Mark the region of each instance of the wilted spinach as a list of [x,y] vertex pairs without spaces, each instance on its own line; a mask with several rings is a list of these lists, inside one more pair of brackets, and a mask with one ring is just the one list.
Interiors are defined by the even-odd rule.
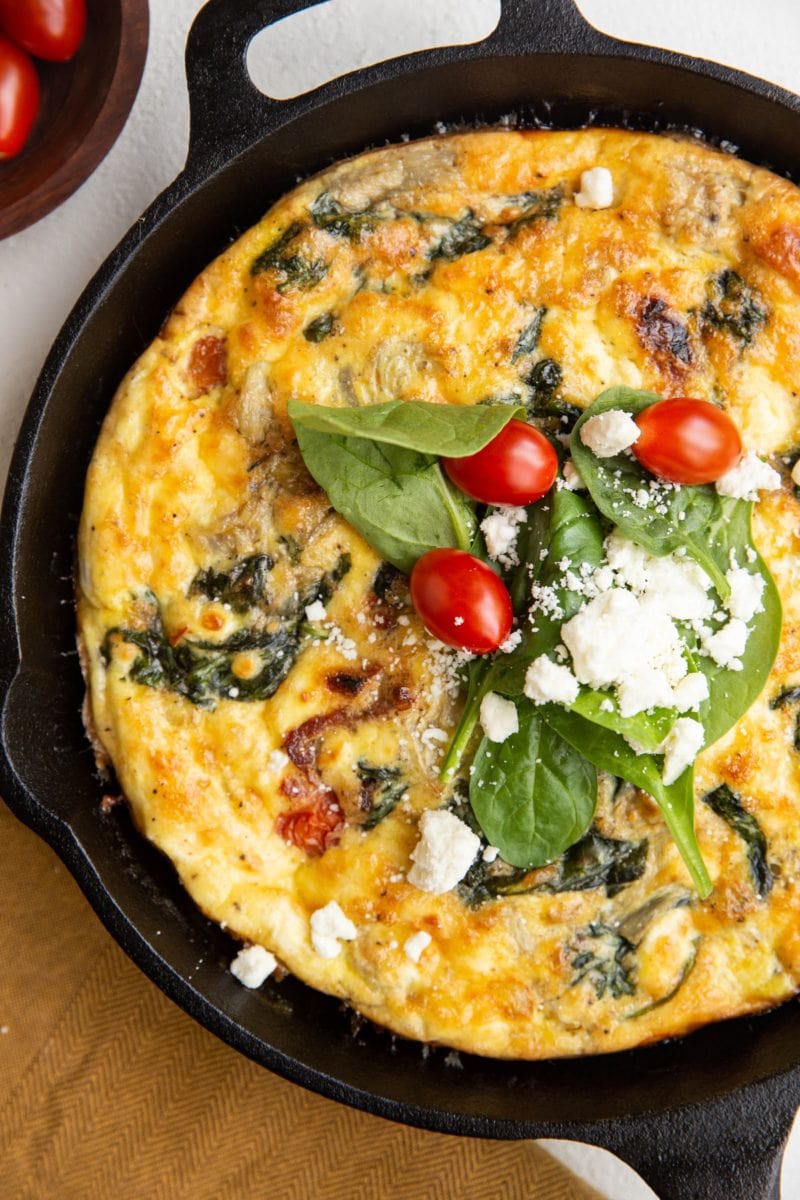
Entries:
[[704,803],[732,829],[743,841],[756,895],[761,899],[765,898],[771,890],[773,881],[772,871],[767,860],[767,840],[755,816],[743,807],[740,798],[726,785],[724,784],[702,797]]
[[525,356],[534,352],[538,344],[543,320],[547,310],[544,306],[539,306],[535,310],[532,318],[522,330],[518,337],[512,357],[512,363]]
[[312,343],[319,343],[332,333],[334,322],[334,314],[331,312],[327,312],[314,319],[304,328],[303,333],[305,339]]
[[524,699],[518,704],[519,731],[500,744],[483,739],[476,754],[470,781],[470,805],[490,844],[497,846],[503,859],[513,866],[526,867],[541,866],[554,860],[585,833],[593,818],[597,795],[596,771],[589,761],[543,722],[534,705]]
[[377,219],[376,214],[369,210],[352,211],[346,209],[329,193],[323,192],[315,199],[309,210],[313,221],[316,226],[334,236],[348,239],[353,242],[360,240],[362,233],[373,229]]
[[710,278],[707,285],[707,300],[701,312],[701,319],[704,324],[727,334],[741,343],[742,347],[749,345],[759,330],[766,322],[768,315],[766,307],[758,300],[752,287],[746,283],[738,273],[731,269],[725,269],[721,273]]
[[[793,687],[784,689],[775,696],[770,703],[771,709],[781,709],[800,702],[800,688]],[[796,751],[800,751],[800,710],[795,719],[795,726],[793,738],[793,745]]]
[[666,994],[634,1011],[625,1015],[625,1020],[635,1019],[647,1014],[663,1006],[674,998],[681,989],[691,974],[696,964],[700,942],[703,940],[699,937],[694,939],[688,956],[681,969],[677,982]]
[[585,980],[592,984],[599,1000],[608,992],[615,1000],[625,995],[633,995],[636,989],[634,978],[635,966],[635,946],[614,929],[602,923],[594,923],[589,925],[583,934],[572,947],[573,954],[571,964],[576,973],[570,981],[572,987]]
[[362,759],[356,764],[356,773],[360,781],[360,806],[366,814],[361,826],[366,829],[373,828],[391,813],[405,793],[407,784],[399,767],[380,766],[371,764]]
[[249,609],[268,602],[268,576],[274,565],[272,558],[265,554],[249,556],[240,560],[228,571],[216,570],[210,567],[197,573],[189,587],[189,596],[202,595],[211,600],[226,604],[236,613],[244,613]]
[[290,249],[291,243],[302,233],[304,226],[297,221],[288,226],[282,234],[253,260],[250,270],[251,276],[256,276],[268,270],[274,270],[284,276],[277,286],[277,292],[284,292],[294,287],[304,291],[312,288],[323,279],[329,267],[322,259],[310,259],[303,254]]
[[433,260],[453,261],[465,255],[477,252],[491,244],[491,238],[485,234],[476,220],[472,210],[468,209],[460,219],[452,222],[435,245],[428,252],[428,259]]
[[556,218],[563,202],[564,196],[563,189],[559,184],[549,189],[527,192],[507,199],[522,208],[520,215],[507,223],[508,239],[514,238],[521,229],[541,220],[552,220]]

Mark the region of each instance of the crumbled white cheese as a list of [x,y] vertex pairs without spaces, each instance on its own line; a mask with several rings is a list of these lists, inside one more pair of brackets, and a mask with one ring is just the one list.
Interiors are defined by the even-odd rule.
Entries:
[[316,600],[311,604],[305,607],[305,615],[307,620],[312,623],[325,621],[327,617],[327,611],[324,605],[320,600]]
[[609,169],[604,167],[596,167],[583,171],[580,178],[580,190],[573,196],[577,207],[593,209],[602,209],[610,207],[613,203],[614,198],[613,185],[613,178]]
[[703,651],[721,667],[736,671],[744,669],[739,656],[744,652],[748,637],[747,625],[741,619],[732,618],[716,632],[705,631],[701,636],[701,644]]
[[499,561],[505,566],[513,566],[519,562],[515,548],[520,524],[527,522],[527,514],[524,507],[496,507],[480,524],[484,536],[489,557]]
[[403,947],[405,953],[408,958],[415,963],[419,963],[422,954],[431,942],[431,935],[424,931],[418,931],[406,940]]
[[563,470],[564,484],[568,490],[575,491],[586,490],[586,486],[577,469],[571,459],[566,459],[563,465]]
[[446,809],[423,812],[419,822],[420,838],[411,855],[413,864],[407,875],[408,882],[421,890],[435,894],[441,894],[451,890],[465,875],[480,849],[480,840],[467,825]]
[[519,630],[513,630],[503,642],[502,642],[498,648],[501,653],[508,654],[512,653],[520,643],[522,639],[522,632]]
[[333,900],[322,908],[315,910],[310,919],[312,947],[321,958],[330,959],[337,957],[341,950],[341,941],[351,941],[357,937],[357,927],[345,915],[337,902]]
[[487,845],[484,850],[481,857],[483,862],[489,864],[493,863],[499,857],[499,848],[492,845]]
[[331,626],[328,636],[328,644],[335,648],[346,659],[353,662],[358,656],[356,644],[353,639],[346,637],[338,626]]
[[279,749],[275,749],[268,754],[267,765],[270,770],[277,772],[282,771],[288,764],[290,760],[287,754]]
[[249,945],[239,950],[236,956],[230,964],[230,972],[245,986],[252,989],[259,988],[276,968],[277,960],[273,954],[260,945]]
[[763,606],[761,602],[764,588],[764,579],[760,574],[752,573],[745,568],[733,567],[726,572],[726,579],[732,591],[725,607],[732,616],[748,623],[757,612],[763,611]]
[[713,599],[707,595],[712,580],[698,564],[687,557],[674,554],[657,557],[650,554],[615,530],[606,538],[605,549],[609,564],[616,573],[618,581],[623,583],[644,600],[654,602],[674,620],[700,620],[708,618],[713,610]]
[[620,453],[635,443],[640,436],[641,431],[631,415],[621,410],[611,409],[587,420],[581,427],[580,434],[581,441],[599,458],[611,457]]
[[737,464],[716,481],[716,488],[719,494],[730,497],[752,501],[758,500],[760,490],[773,490],[781,487],[781,478],[778,472],[760,458],[753,451],[745,453]]
[[555,663],[545,655],[540,655],[531,663],[526,672],[524,686],[524,694],[535,703],[540,704],[551,702],[570,704],[574,702],[579,692],[578,680],[569,668]]
[[698,709],[701,703],[708,698],[709,694],[708,678],[701,672],[695,671],[685,676],[675,687],[673,691],[673,705],[680,713]]
[[662,776],[665,785],[669,785],[676,781],[688,766],[693,762],[703,745],[704,733],[702,724],[694,719],[684,717],[678,719],[662,745],[664,756],[664,764]]
[[624,537],[616,528],[605,540],[604,548],[609,565],[618,576],[621,583],[635,591],[644,591],[648,583],[647,567],[649,556],[646,551],[631,540]]
[[480,723],[487,738],[493,742],[500,743],[519,731],[519,725],[517,709],[513,701],[505,698],[494,692],[489,692],[482,699],[479,715]]
[[644,666],[642,668],[624,677],[619,683],[617,689],[618,708],[621,716],[628,717],[655,707],[670,707],[673,702],[673,690],[663,670]]

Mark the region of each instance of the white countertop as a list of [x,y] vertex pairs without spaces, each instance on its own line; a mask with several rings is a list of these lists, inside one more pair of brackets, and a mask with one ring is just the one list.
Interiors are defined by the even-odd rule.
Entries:
[[[140,213],[182,168],[188,137],[188,106],[183,86],[183,41],[202,0],[151,0],[150,47],[141,89],[123,134],[93,176],[54,213],[0,245],[0,481],[4,476],[23,410],[44,357],[63,320],[88,279]],[[307,13],[277,29],[268,47],[262,41],[253,62],[259,81],[270,80],[272,94],[286,97],[353,67],[425,46],[480,39],[495,25],[500,0],[416,0],[331,0],[311,16]],[[585,16],[608,33],[728,63],[800,92],[800,3],[796,0],[772,0],[755,6],[751,0],[649,0],[580,0]],[[626,1167],[605,1152],[575,1144],[547,1142],[546,1146],[612,1200],[651,1200],[654,1194]],[[800,1200],[800,1129],[796,1125],[783,1169],[783,1200]],[[316,36],[308,38],[311,19]]]

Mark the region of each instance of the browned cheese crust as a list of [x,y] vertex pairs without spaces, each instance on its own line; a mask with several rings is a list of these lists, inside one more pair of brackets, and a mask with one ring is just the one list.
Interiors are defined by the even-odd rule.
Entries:
[[[557,132],[485,131],[427,140],[367,153],[300,185],[201,274],[123,382],[106,419],[90,469],[80,535],[79,626],[85,649],[91,719],[141,830],[169,856],[199,907],[238,936],[271,949],[289,971],[400,1034],[487,1055],[534,1058],[618,1050],[774,1004],[795,993],[800,978],[799,793],[794,705],[769,706],[781,691],[800,683],[798,503],[786,470],[800,444],[800,192],[790,183],[696,142],[620,131]],[[525,894],[498,895],[504,864],[478,865],[463,886],[438,897],[405,880],[421,811],[448,802],[436,769],[462,703],[448,652],[432,644],[410,606],[406,587],[330,506],[300,461],[285,408],[290,397],[324,405],[363,405],[397,399],[462,405],[515,396],[534,407],[586,406],[608,385],[623,383],[670,395],[703,395],[728,409],[747,444],[782,468],[786,484],[755,507],[754,535],[781,591],[785,615],[781,652],[764,693],[732,731],[702,756],[697,774],[697,834],[716,887],[700,902],[655,805],[641,793],[605,778],[594,830],[606,837],[646,843],[645,874],[617,890],[547,891],[557,866],[531,874]],[[744,839],[701,799],[724,782],[765,834],[772,886],[759,898]],[[311,947],[309,915],[334,898],[358,931],[335,958],[324,959]],[[581,171],[600,165],[613,172],[614,204],[601,212],[576,206]],[[517,355],[518,340],[540,308],[545,310],[535,346]],[[403,950],[408,937],[421,929],[432,937],[417,964]],[[307,622],[304,608],[320,599],[326,622]],[[748,301],[767,313],[748,325]]]

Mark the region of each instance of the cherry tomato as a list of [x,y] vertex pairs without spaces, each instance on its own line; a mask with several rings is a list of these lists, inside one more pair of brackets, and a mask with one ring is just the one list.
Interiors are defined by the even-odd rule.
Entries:
[[691,485],[714,482],[735,465],[743,454],[739,430],[729,416],[710,402],[698,399],[681,397],[658,402],[641,412],[635,419],[642,433],[631,448],[638,461],[652,473],[671,482]]
[[276,821],[276,831],[288,842],[296,846],[311,856],[318,856],[337,843],[344,825],[343,812],[336,801],[333,793],[326,793],[310,806],[278,814]]
[[0,0],[0,28],[15,42],[31,54],[43,59],[62,62],[72,58],[82,42],[86,26],[86,0]]
[[502,580],[484,563],[473,555],[454,549],[437,549],[428,552],[419,559],[413,569],[410,580],[411,597],[417,611],[426,627],[433,635],[446,644],[475,653],[488,653],[497,649],[510,633],[513,617],[510,596]]
[[0,159],[12,157],[23,149],[36,118],[39,106],[39,85],[36,70],[28,54],[0,35]]
[[482,449],[471,455],[441,459],[447,474],[460,489],[473,498],[487,503],[507,505],[526,505],[543,497],[553,485],[558,467],[557,453],[546,437],[533,427],[518,419],[513,419]]

